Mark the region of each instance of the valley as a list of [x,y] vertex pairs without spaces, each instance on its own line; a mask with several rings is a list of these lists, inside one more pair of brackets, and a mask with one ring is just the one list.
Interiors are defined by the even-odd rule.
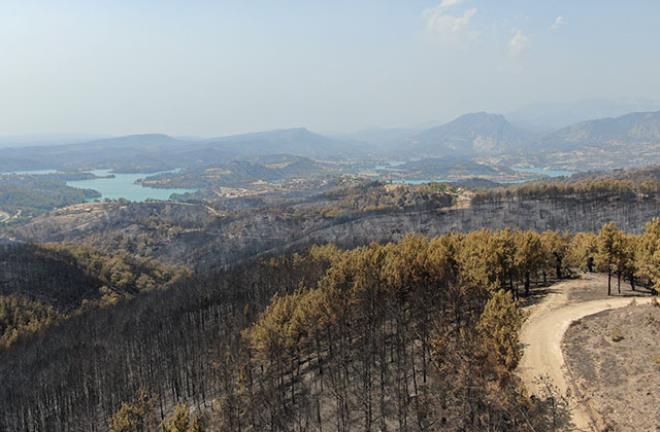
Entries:
[[44,242],[77,242],[105,250],[127,250],[136,255],[160,259],[166,262],[203,268],[226,265],[267,252],[294,250],[315,243],[333,243],[350,247],[375,241],[395,241],[410,233],[434,235],[457,231],[465,232],[483,228],[496,229],[506,227],[537,230],[594,231],[607,222],[615,222],[627,231],[639,232],[647,221],[658,214],[660,191],[657,169],[622,172],[612,180],[577,176],[573,181],[560,180],[509,186],[499,189],[472,190],[444,183],[415,185],[371,183],[350,180],[339,185],[332,183],[326,184],[327,192],[288,195],[278,194],[249,195],[232,198],[218,197],[202,202],[153,202],[145,203],[115,202],[82,204],[54,211],[19,226],[6,227],[5,236],[23,241]]
[[[564,430],[573,426],[588,428],[597,413],[580,409],[574,399],[590,388],[572,389],[560,368],[564,361],[559,346],[563,332],[547,331],[542,323],[567,325],[573,320],[627,300],[607,296],[607,277],[590,271],[605,271],[636,286],[644,298],[657,291],[658,210],[660,206],[660,167],[574,173],[552,168],[512,168],[460,158],[431,158],[377,166],[371,161],[326,161],[288,155],[275,155],[211,166],[146,174],[99,170],[6,174],[0,180],[31,193],[26,200],[6,189],[4,225],[0,226],[0,378],[6,384],[0,392],[0,429],[36,431],[146,431],[177,421],[205,430],[292,430],[298,422],[310,425],[311,430],[373,428],[427,431],[436,422],[458,430],[480,429],[496,423],[520,432]],[[462,401],[475,385],[484,390],[474,393],[466,406]],[[440,182],[415,181],[443,174]],[[540,388],[536,379],[539,374],[548,375]],[[525,319],[525,305],[537,312]]]
[[[551,431],[588,424],[570,401],[563,376],[550,373],[552,388],[540,393],[532,379],[546,367],[529,361],[543,339],[532,315],[525,323],[524,305],[543,298],[540,311],[558,298],[547,292],[562,292],[560,312],[570,314],[573,300],[610,304],[604,276],[593,276],[590,270],[609,271],[620,281],[631,280],[646,297],[657,289],[657,265],[653,257],[659,241],[660,171],[658,167],[550,177],[518,183],[496,183],[482,177],[449,182],[375,181],[363,175],[343,173],[336,165],[280,156],[259,162],[233,162],[230,169],[182,170],[148,176],[102,172],[15,174],[4,179],[61,188],[120,179],[123,186],[168,194],[174,185],[200,189],[159,200],[104,196],[90,200],[83,195],[71,205],[57,203],[0,227],[0,379],[6,384],[0,391],[0,429],[36,431],[117,431],[152,430],[178,418],[205,431],[287,429],[302,421],[318,432],[338,425],[347,431],[364,424],[394,430],[406,422],[421,432],[438,422],[459,430],[506,423],[506,430]],[[439,169],[483,169],[482,165],[432,160],[395,165],[411,172]],[[474,394],[467,407],[460,402],[474,385],[485,390]],[[571,279],[582,272],[591,285]],[[497,175],[515,176],[515,170],[499,170]],[[487,404],[493,398],[503,401],[495,407]],[[562,365],[561,355],[550,366]]]
[[[660,119],[659,113],[649,112],[583,122],[560,129],[541,138],[512,125],[501,115],[482,113],[467,114],[443,125],[422,131],[402,133],[394,130],[392,139],[386,137],[387,131],[380,133],[382,143],[357,141],[349,136],[328,137],[303,129],[287,129],[217,138],[189,141],[156,134],[127,136],[66,145],[6,148],[0,161],[0,183],[7,187],[32,189],[28,198],[24,192],[4,196],[0,201],[0,211],[9,214],[1,223],[24,221],[41,213],[71,204],[96,200],[117,199],[132,201],[161,200],[216,202],[225,198],[250,197],[269,200],[276,196],[285,199],[309,197],[342,185],[373,181],[416,184],[432,182],[445,182],[482,188],[569,175],[578,172],[605,172],[614,168],[647,166],[658,162]],[[41,196],[34,194],[38,188],[55,192]]]
[[0,13],[0,432],[660,432],[660,306],[660,55],[660,2],[637,0],[626,2],[497,2],[481,0],[373,1],[160,1],[1,0]]

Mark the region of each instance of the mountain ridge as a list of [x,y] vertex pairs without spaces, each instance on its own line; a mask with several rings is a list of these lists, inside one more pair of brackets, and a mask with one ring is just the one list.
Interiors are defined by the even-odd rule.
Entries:
[[482,112],[464,114],[449,122],[439,126],[425,130],[410,139],[409,144],[412,150],[429,156],[458,155],[470,156],[480,154],[496,154],[515,150],[525,146],[531,141],[530,134],[512,125],[502,114]]
[[651,112],[635,112],[616,117],[608,117],[580,122],[560,129],[543,137],[542,141],[543,147],[558,147],[564,149],[573,149],[578,147],[607,144],[617,144],[624,140],[641,143],[660,142],[660,110]]
[[502,114],[479,112],[464,114],[445,124],[416,132],[395,130],[383,130],[379,137],[366,142],[356,137],[318,134],[304,127],[272,130],[204,139],[184,139],[156,133],[130,135],[92,140],[83,143],[5,148],[0,163],[0,171],[47,169],[72,170],[102,168],[133,172],[153,172],[185,167],[201,167],[265,155],[284,154],[315,159],[360,159],[379,158],[400,159],[461,157],[468,158],[507,156],[520,162],[547,164],[550,160],[554,165],[577,162],[570,158],[554,158],[553,154],[588,150],[593,160],[581,160],[592,168],[624,166],[630,165],[625,156],[625,145],[634,145],[635,151],[644,155],[647,163],[659,160],[657,148],[660,143],[660,111],[630,113],[617,117],[608,117],[576,123],[541,136],[515,126]]

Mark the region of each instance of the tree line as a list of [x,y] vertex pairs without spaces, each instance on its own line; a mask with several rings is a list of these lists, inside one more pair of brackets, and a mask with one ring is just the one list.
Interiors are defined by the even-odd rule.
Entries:
[[622,200],[633,200],[640,196],[650,196],[654,197],[660,195],[660,180],[654,172],[655,177],[648,177],[644,176],[627,178],[606,177],[582,178],[562,180],[529,182],[520,185],[493,189],[477,192],[472,200],[476,203],[497,202],[502,200],[514,198],[523,199],[557,199],[592,200],[615,196]]

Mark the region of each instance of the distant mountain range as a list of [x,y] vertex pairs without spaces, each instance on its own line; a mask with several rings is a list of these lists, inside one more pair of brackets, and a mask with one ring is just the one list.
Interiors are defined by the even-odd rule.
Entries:
[[183,167],[206,166],[257,156],[281,153],[321,159],[332,159],[358,155],[361,147],[354,142],[334,139],[300,128],[255,133],[203,140],[185,140],[159,134],[135,135],[97,140],[84,143],[66,145],[10,148],[0,150],[3,156],[0,160],[0,172],[16,170],[49,169],[72,170],[83,168],[101,168],[117,169],[122,171],[151,172]]
[[553,150],[572,150],[585,147],[598,146],[604,148],[611,145],[632,144],[649,144],[660,143],[660,111],[654,112],[632,113],[614,118],[606,118],[581,122],[561,129],[546,136],[541,140],[542,148]]
[[660,162],[660,111],[632,113],[617,117],[580,122],[544,135],[539,135],[515,126],[502,115],[483,112],[463,115],[452,121],[438,127],[428,129],[405,139],[398,145],[397,149],[412,157],[419,158],[455,157],[499,160],[503,157],[509,164],[518,163],[569,168],[577,171],[592,169],[639,166]]
[[443,125],[420,131],[404,129],[383,129],[350,136],[327,136],[315,133],[303,128],[277,130],[208,139],[182,139],[159,134],[138,135],[101,139],[75,144],[0,149],[0,172],[16,170],[45,169],[76,170],[80,169],[105,168],[123,171],[144,172],[225,164],[234,160],[247,160],[270,155],[286,154],[321,160],[354,160],[372,158],[396,160],[411,160],[423,158],[495,158],[513,163],[527,163],[571,167],[578,169],[622,166],[658,162],[660,158],[660,111],[632,113],[617,117],[580,122],[541,136],[515,126],[502,115],[482,112],[463,115]]
[[648,112],[660,110],[660,101],[641,99],[619,99],[615,100],[601,99],[589,99],[569,102],[551,103],[537,103],[528,105],[506,114],[507,119],[516,126],[542,134],[551,132],[581,122],[601,118],[618,117],[633,112]]
[[0,135],[0,148],[21,147],[37,146],[56,145],[63,145],[82,142],[88,142],[97,139],[104,138],[107,136],[83,134],[22,134],[20,135]]
[[339,156],[357,154],[359,150],[352,141],[335,139],[312,132],[304,128],[294,128],[236,135],[207,140],[205,146],[215,148],[239,156],[254,156],[272,154],[289,154],[306,157],[329,158],[335,158]]
[[640,167],[660,162],[660,111],[654,112],[631,113],[619,117],[585,121],[559,130],[545,136],[535,144],[537,148],[525,161],[538,165],[560,167],[575,171],[580,171],[586,169],[607,169],[625,167]]

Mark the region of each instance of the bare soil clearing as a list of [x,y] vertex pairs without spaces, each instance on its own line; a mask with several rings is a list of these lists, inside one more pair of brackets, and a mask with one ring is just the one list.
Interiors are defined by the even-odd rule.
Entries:
[[633,291],[628,281],[621,281],[621,292],[618,293],[616,277],[612,276],[612,295],[607,297],[607,276],[604,274],[593,274],[583,277],[588,277],[588,279],[581,279],[586,283],[574,284],[567,292],[569,302],[580,302],[601,299],[625,297],[623,298],[648,297],[652,293],[644,287],[637,287]]
[[[520,338],[524,348],[524,353],[518,368],[518,373],[531,395],[547,396],[548,386],[566,399],[570,413],[570,420],[563,426],[565,430],[577,430],[592,431],[596,430],[592,418],[597,416],[597,408],[590,399],[577,392],[573,382],[566,368],[562,351],[562,338],[572,322],[601,311],[628,306],[633,299],[629,297],[607,297],[607,279],[601,275],[584,275],[581,279],[566,281],[550,287],[544,300],[530,307],[530,316],[522,328]],[[596,298],[584,301],[582,296],[570,296],[574,292],[590,293],[588,298]],[[638,304],[649,303],[651,298],[640,297],[635,299]],[[584,349],[592,349],[588,345]]]
[[627,307],[602,312],[574,322],[566,332],[562,346],[569,371],[579,392],[587,396],[598,409],[596,421],[600,430],[645,431],[654,432],[660,429],[660,361],[660,307],[649,305]]

